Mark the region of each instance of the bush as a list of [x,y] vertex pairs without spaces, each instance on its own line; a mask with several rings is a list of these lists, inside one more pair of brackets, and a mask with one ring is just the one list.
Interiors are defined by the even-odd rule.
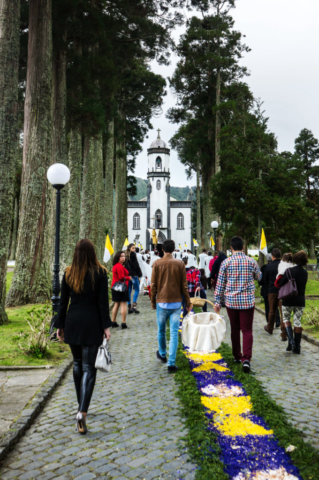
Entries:
[[309,307],[305,313],[304,314],[304,319],[307,324],[319,330],[319,307],[315,306],[309,306]]
[[[38,358],[42,358],[46,355],[50,348],[50,343],[52,340],[54,334],[50,334],[50,327],[52,316],[52,308],[48,303],[40,310],[35,308],[35,307],[28,311],[30,318],[26,320],[30,328],[31,332],[27,332],[21,331],[17,339],[15,336],[14,340],[18,340],[18,347],[25,353],[34,356]],[[24,344],[21,340],[25,340]]]

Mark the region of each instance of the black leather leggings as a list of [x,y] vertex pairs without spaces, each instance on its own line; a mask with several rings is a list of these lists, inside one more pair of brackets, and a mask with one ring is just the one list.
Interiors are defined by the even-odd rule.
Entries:
[[95,362],[99,346],[92,345],[88,346],[70,345],[74,363],[73,370],[73,376],[79,407],[79,411],[83,412],[87,412],[89,407],[90,401],[92,396],[96,378]]

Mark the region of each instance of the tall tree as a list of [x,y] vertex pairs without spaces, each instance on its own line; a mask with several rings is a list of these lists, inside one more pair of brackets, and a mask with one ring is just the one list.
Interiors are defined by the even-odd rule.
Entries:
[[29,27],[28,50],[27,82],[25,102],[23,160],[20,212],[19,235],[15,269],[12,282],[7,299],[8,307],[28,303],[44,302],[50,298],[50,252],[48,252],[45,230],[48,221],[50,197],[46,177],[47,169],[50,163],[51,153],[52,111],[51,107],[52,97],[52,5],[51,0],[30,0],[29,7]]
[[1,206],[0,213],[0,325],[7,321],[7,316],[5,311],[6,283],[7,264],[10,236],[12,217],[14,181],[16,162],[16,154],[18,142],[17,134],[18,106],[18,87],[20,28],[20,0],[0,0],[0,140],[0,176],[1,180],[0,195],[0,202]]
[[[306,129],[303,129],[295,141],[295,158],[298,159],[298,166],[306,185],[305,194],[308,206],[313,210],[314,215],[318,218],[319,216],[319,166],[316,164],[319,158],[319,145],[318,141],[310,130]],[[310,256],[313,260],[315,257],[315,239],[310,239]]]

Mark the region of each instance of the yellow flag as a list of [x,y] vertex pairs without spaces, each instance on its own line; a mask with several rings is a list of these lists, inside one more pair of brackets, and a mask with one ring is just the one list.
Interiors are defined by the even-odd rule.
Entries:
[[103,260],[106,263],[110,260],[111,256],[114,252],[109,236],[108,234],[106,237],[105,248],[105,250]]
[[193,242],[194,246],[198,247],[199,245],[197,241],[198,240],[193,239]]
[[180,244],[179,245],[179,249],[182,250],[182,248]]
[[187,245],[185,241],[184,247],[187,249]]
[[211,246],[215,246],[215,243],[212,236],[210,238]]
[[269,254],[268,253],[268,251],[266,239],[264,231],[264,229],[262,229],[261,240],[260,244],[260,248],[259,250],[265,255]]
[[127,238],[126,238],[124,244],[125,247],[126,245],[126,248],[129,244],[129,242]]

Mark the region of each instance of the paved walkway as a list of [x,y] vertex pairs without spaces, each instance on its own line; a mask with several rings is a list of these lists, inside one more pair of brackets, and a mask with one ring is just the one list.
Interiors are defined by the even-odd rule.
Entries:
[[151,310],[148,297],[140,299],[141,315],[128,315],[128,329],[123,331],[119,329],[113,330],[111,340],[114,364],[111,374],[99,374],[88,416],[89,433],[84,437],[75,432],[76,400],[71,371],[66,377],[33,425],[15,447],[0,470],[0,478],[26,480],[30,479],[45,480],[53,479],[58,480],[66,479],[89,480],[95,478],[104,478],[121,480],[130,479],[179,479],[192,480],[195,476],[195,466],[191,464],[180,439],[185,433],[179,414],[180,405],[174,393],[175,387],[174,376],[167,373],[167,367],[156,360],[156,313]]
[[10,426],[38,390],[41,385],[55,372],[55,368],[45,369],[22,369],[20,370],[0,370],[0,438],[9,430]]
[[[272,337],[262,329],[266,322],[264,315],[255,311],[253,334],[254,334],[253,355],[251,365],[257,379],[261,381],[265,389],[276,402],[282,406],[288,415],[293,425],[304,432],[307,441],[319,450],[319,348],[305,340],[301,341],[301,355],[286,352],[287,342],[281,342],[279,329],[275,329]],[[226,340],[231,346],[230,335],[230,327],[226,309],[222,309],[222,313],[227,321],[227,329]],[[213,296],[209,294],[209,300]]]

